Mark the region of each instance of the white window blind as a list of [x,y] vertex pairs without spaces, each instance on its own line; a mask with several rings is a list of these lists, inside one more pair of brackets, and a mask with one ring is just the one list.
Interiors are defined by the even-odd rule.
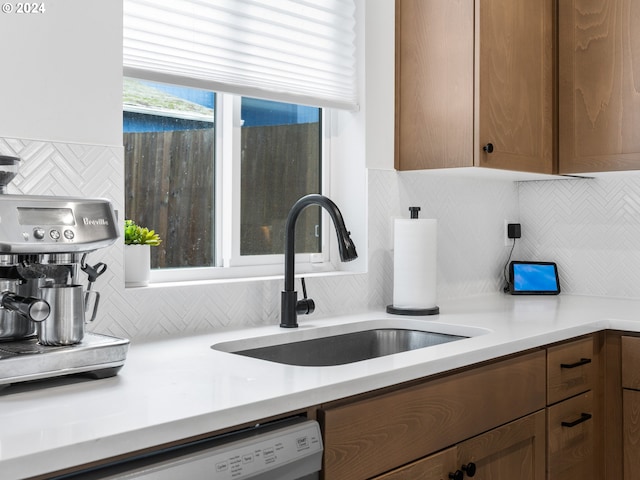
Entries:
[[125,75],[273,100],[317,106],[357,110],[355,44],[355,0],[124,0],[124,23],[123,58]]

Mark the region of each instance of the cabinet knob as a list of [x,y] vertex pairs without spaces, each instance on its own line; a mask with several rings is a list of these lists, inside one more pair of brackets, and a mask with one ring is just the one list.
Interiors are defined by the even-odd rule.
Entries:
[[464,474],[461,470],[456,470],[455,472],[451,473],[449,473],[449,479],[454,480],[463,480]]
[[489,143],[484,146],[483,145],[483,150],[488,153],[490,154],[491,153],[494,151],[494,147],[492,143]]
[[466,465],[462,465],[461,469],[466,473],[468,477],[474,477],[476,473],[476,467],[475,463],[471,462]]

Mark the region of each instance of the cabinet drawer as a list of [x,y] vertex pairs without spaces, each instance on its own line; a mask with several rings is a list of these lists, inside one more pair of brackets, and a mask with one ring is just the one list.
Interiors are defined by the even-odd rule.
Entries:
[[450,479],[449,474],[453,472],[457,469],[457,455],[456,448],[453,447],[415,462],[406,466],[392,471],[375,478],[374,480],[437,480]]
[[584,339],[548,348],[547,369],[547,380],[548,384],[547,395],[547,404],[551,405],[565,399],[593,388],[594,368],[594,347],[593,338],[589,337]]
[[542,408],[545,404],[545,351],[539,351],[428,381],[422,384],[321,411],[320,418],[323,424],[325,450],[324,459],[324,475],[326,480],[341,480],[369,478],[420,458]]
[[547,424],[548,440],[548,460],[549,480],[564,478],[588,479],[594,476],[594,443],[595,439],[593,395],[590,391],[559,403],[548,408]]
[[640,390],[640,337],[622,336],[621,341],[622,371],[622,387],[631,389]]

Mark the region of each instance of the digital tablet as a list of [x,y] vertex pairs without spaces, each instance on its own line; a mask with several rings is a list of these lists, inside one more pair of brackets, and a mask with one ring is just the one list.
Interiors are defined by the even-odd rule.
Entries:
[[557,267],[554,262],[535,262],[511,261],[509,269],[509,273],[510,293],[518,295],[556,295],[560,293],[560,286]]

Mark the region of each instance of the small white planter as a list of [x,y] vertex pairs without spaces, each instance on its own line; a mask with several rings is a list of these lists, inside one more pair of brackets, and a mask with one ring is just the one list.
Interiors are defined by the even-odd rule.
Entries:
[[124,253],[125,287],[140,287],[148,285],[150,277],[150,245],[125,245]]

